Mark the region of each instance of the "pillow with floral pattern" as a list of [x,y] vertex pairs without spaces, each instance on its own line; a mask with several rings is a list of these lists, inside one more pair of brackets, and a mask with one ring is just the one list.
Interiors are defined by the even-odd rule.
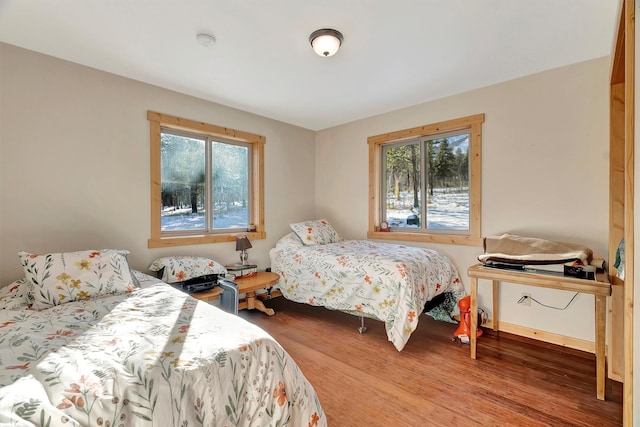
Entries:
[[162,272],[160,279],[167,283],[172,283],[184,281],[192,278],[210,274],[219,274],[223,275],[227,273],[226,268],[219,263],[208,258],[192,256],[171,256],[159,258],[153,261],[148,270],[158,272]]
[[325,218],[313,221],[306,221],[298,223],[290,224],[290,227],[293,231],[300,239],[304,245],[309,246],[341,242],[343,240],[336,230],[333,227]]
[[125,250],[117,250],[107,249],[45,254],[40,255],[22,251],[18,253],[33,300],[32,309],[41,310],[72,301],[89,299],[96,296],[119,294],[133,291],[136,287],[126,257],[129,252]]
[[30,296],[26,279],[22,277],[22,279],[17,280],[6,286],[0,288],[0,310],[21,310],[30,306],[31,305]]

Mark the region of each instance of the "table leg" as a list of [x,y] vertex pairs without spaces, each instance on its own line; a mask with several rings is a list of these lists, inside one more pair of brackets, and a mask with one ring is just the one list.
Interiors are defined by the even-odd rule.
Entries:
[[247,309],[251,310],[252,309],[256,309],[270,316],[275,314],[274,310],[265,306],[261,300],[257,299],[255,292],[247,292],[246,297]]
[[477,333],[477,318],[478,320],[477,311],[477,278],[471,278],[471,293],[470,322],[470,350],[472,359],[476,359]]
[[597,398],[600,400],[605,400],[605,347],[606,325],[606,296],[596,295],[595,298],[595,344],[597,385]]
[[492,324],[494,332],[499,330],[498,320],[499,316],[498,315],[499,288],[499,281],[493,279],[493,299],[492,303],[493,317]]

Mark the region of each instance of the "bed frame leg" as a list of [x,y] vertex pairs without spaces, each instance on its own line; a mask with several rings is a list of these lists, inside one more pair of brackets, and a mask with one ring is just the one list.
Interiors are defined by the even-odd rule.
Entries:
[[364,334],[366,331],[367,330],[365,325],[364,322],[364,316],[360,316],[361,324],[361,325],[358,329],[358,330],[360,334]]

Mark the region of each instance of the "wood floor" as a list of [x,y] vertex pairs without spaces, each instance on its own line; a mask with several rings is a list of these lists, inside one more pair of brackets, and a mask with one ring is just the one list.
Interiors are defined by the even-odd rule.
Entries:
[[606,401],[596,400],[595,355],[501,332],[497,334],[488,329],[478,341],[478,360],[469,358],[469,346],[451,339],[457,325],[435,321],[424,315],[404,350],[399,353],[387,339],[382,322],[366,319],[367,333],[358,334],[359,318],[342,313],[291,302],[279,297],[264,302],[267,306],[276,309],[276,314],[271,317],[257,311],[241,311],[240,316],[262,327],[278,341],[296,361],[317,392],[331,427],[377,426],[622,426],[622,384],[606,379]]

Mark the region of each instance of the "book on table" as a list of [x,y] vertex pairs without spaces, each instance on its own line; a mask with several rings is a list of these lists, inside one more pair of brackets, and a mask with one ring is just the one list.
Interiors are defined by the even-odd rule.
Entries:
[[236,279],[249,276],[257,274],[258,270],[257,265],[253,264],[231,264],[224,267],[227,269],[228,274],[234,275]]

